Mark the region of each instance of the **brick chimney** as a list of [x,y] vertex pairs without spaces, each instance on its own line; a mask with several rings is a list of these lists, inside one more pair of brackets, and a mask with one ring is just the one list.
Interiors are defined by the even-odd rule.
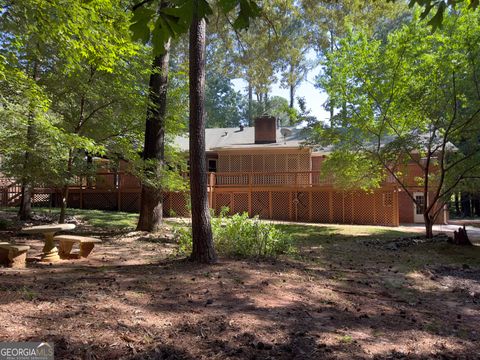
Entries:
[[272,116],[262,116],[255,119],[255,143],[259,144],[276,143],[276,118]]

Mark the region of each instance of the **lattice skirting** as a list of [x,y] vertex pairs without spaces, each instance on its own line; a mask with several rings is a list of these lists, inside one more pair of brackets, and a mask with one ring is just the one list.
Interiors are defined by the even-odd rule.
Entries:
[[218,214],[223,207],[228,207],[230,214],[235,213],[247,212],[251,216],[257,215],[261,218],[267,219],[323,223],[360,224],[398,226],[399,222],[398,209],[398,193],[392,189],[384,189],[373,192],[350,192],[331,189],[324,190],[290,191],[257,191],[247,192],[225,191],[212,193],[212,202],[211,206]]
[[[230,214],[246,212],[251,216],[257,215],[261,218],[266,219],[323,223],[361,224],[399,226],[399,199],[398,192],[393,189],[381,189],[374,192],[350,191],[344,191],[332,189],[308,189],[300,191],[260,189],[253,191],[219,190],[209,193],[210,207],[218,214],[223,207],[227,207]],[[101,192],[97,191],[82,193],[71,191],[68,200],[68,206],[78,208],[130,211],[135,212],[140,210],[140,192]],[[190,216],[190,205],[189,193],[173,192],[164,194],[164,216]],[[35,193],[33,201],[35,206],[59,206],[61,197],[59,193]]]

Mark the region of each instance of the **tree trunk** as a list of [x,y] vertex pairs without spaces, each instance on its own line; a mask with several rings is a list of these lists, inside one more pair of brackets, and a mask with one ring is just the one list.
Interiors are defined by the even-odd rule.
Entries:
[[[149,85],[149,105],[147,111],[143,158],[146,161],[154,161],[154,171],[159,177],[164,163],[165,153],[165,123],[167,100],[168,72],[170,40],[168,41],[164,53],[155,57],[153,62]],[[162,189],[143,182],[142,186],[140,210],[140,215],[136,230],[153,232],[159,230],[163,219],[163,198]],[[162,1],[160,6],[164,6]]]
[[454,196],[455,212],[455,216],[458,217],[459,217],[461,213],[460,212],[459,193],[457,192],[455,192]]
[[295,86],[294,83],[293,79],[294,73],[294,65],[292,64],[290,64],[290,75],[291,77],[290,82],[291,80],[290,87],[290,100],[289,107],[293,109],[294,107]]
[[31,219],[32,207],[32,199],[33,187],[31,181],[27,175],[28,169],[30,165],[31,157],[31,150],[34,145],[35,130],[35,126],[33,118],[34,114],[29,115],[28,123],[26,139],[28,146],[24,156],[23,168],[22,185],[21,191],[20,206],[19,210],[18,215],[21,220],[27,220]]
[[[27,175],[28,170],[31,159],[31,151],[34,146],[35,136],[35,131],[34,114],[32,109],[29,114],[28,121],[26,139],[27,145],[28,147],[25,153],[23,167],[22,186],[20,202],[20,206],[19,210],[18,215],[21,220],[27,220],[31,219],[32,198],[33,188],[31,180]],[[38,81],[38,61],[35,60],[33,64],[33,70],[32,77],[34,81]]]
[[61,206],[59,218],[59,223],[61,224],[65,223],[66,212],[68,196],[69,196],[69,187],[70,186],[66,185],[62,188],[61,197],[62,195],[61,202]]
[[249,126],[253,126],[253,89],[250,82],[248,84],[248,116]]
[[26,181],[22,181],[21,195],[20,202],[20,206],[18,214],[20,220],[27,220],[31,219],[31,211],[32,191],[32,187],[30,183]]
[[431,239],[429,238],[433,238],[433,220],[430,216],[429,214],[424,214],[424,218],[426,234],[426,238]]
[[461,194],[461,198],[462,212],[463,217],[471,217],[470,196],[470,194],[466,192],[462,192]]
[[205,90],[205,57],[206,35],[206,19],[198,17],[198,0],[196,0],[193,20],[190,27],[189,56],[189,73],[190,121],[189,125],[190,181],[192,224],[192,249],[191,260],[202,263],[214,263],[217,259],[213,244],[208,201],[205,144],[205,114],[204,110]]
[[71,148],[69,151],[67,166],[67,182],[63,187],[61,193],[61,206],[59,219],[59,223],[62,224],[66,221],[65,220],[66,210],[69,192],[69,189],[68,182],[70,179],[71,174],[72,170],[73,156],[73,151]]

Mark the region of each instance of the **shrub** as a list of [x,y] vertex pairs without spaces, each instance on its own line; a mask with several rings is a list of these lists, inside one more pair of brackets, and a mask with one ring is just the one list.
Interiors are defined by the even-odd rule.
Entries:
[[[216,249],[220,254],[230,256],[255,257],[273,257],[280,254],[292,252],[292,244],[291,237],[271,224],[260,221],[258,217],[250,218],[247,213],[237,214],[227,218],[228,208],[223,208],[218,217],[212,217],[212,229],[214,242]],[[192,251],[192,242],[191,227],[176,227],[175,232],[179,246],[179,253],[186,254]]]

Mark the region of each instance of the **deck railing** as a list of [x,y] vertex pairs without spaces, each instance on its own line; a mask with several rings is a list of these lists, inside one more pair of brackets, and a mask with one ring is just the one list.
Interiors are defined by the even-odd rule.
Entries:
[[[208,184],[209,188],[260,187],[294,187],[299,188],[328,186],[333,185],[333,181],[331,177],[322,176],[319,171],[299,171],[295,172],[214,172],[208,173]],[[99,172],[93,175],[82,177],[78,177],[70,184],[70,188],[88,191],[139,191],[141,186],[140,181],[134,176],[126,172]],[[9,186],[0,187],[0,193],[7,197],[2,202],[9,201],[12,194],[20,191],[20,185],[17,183],[10,182]],[[395,182],[394,177],[389,177],[385,180],[385,184],[390,184]],[[56,187],[38,186],[36,188],[53,189]],[[188,172],[184,176],[188,181]]]
[[[285,186],[304,187],[328,185],[332,183],[331,179],[322,177],[318,171],[306,171],[302,172],[212,172],[208,174],[208,187],[251,187],[274,186]],[[115,173],[107,172],[99,172],[93,176],[80,178],[71,185],[71,188],[94,189],[131,189],[140,188],[140,183],[133,175],[122,172]],[[188,173],[183,176],[188,180]]]
[[250,187],[273,186],[283,186],[304,187],[328,185],[332,184],[332,179],[321,176],[318,171],[299,171],[295,172],[223,172],[209,173],[209,185],[217,187],[228,187],[245,186]]

